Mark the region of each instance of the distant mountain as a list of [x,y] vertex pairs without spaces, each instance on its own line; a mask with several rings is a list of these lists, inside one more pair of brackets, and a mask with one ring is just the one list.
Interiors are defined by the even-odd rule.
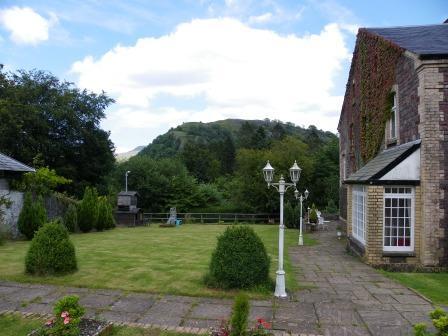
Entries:
[[172,157],[180,153],[186,144],[193,143],[202,146],[219,146],[230,138],[236,149],[241,148],[265,148],[271,141],[279,139],[287,135],[296,137],[308,144],[312,146],[319,146],[337,137],[331,132],[319,130],[314,126],[303,128],[292,123],[266,119],[261,120],[227,119],[218,121],[206,123],[198,122],[188,122],[171,129],[164,134],[159,136],[151,143],[139,152],[139,155],[148,155],[155,158]]
[[117,162],[120,162],[125,161],[132,157],[136,155],[142,150],[146,147],[144,146],[138,146],[132,150],[124,153],[119,153],[115,155]]

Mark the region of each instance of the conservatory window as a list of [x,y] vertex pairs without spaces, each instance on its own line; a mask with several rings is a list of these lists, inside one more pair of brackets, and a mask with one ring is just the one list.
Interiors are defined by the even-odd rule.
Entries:
[[384,197],[384,218],[383,251],[413,251],[414,247],[414,189],[411,187],[386,187]]
[[352,233],[353,237],[363,244],[365,244],[365,235],[366,213],[366,194],[364,186],[354,186],[352,196]]

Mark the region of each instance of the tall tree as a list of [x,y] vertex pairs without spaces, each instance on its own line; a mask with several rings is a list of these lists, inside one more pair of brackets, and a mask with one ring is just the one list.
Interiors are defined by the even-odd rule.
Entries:
[[5,153],[19,160],[31,165],[34,158],[38,157],[42,165],[55,169],[58,174],[74,181],[64,188],[81,194],[85,185],[101,185],[104,177],[113,167],[114,162],[113,151],[113,145],[109,137],[109,133],[101,129],[99,125],[101,120],[105,117],[104,110],[114,101],[103,93],[95,94],[76,88],[72,83],[61,81],[50,73],[35,70],[29,71],[20,70],[15,73],[6,73],[0,68],[0,150]]

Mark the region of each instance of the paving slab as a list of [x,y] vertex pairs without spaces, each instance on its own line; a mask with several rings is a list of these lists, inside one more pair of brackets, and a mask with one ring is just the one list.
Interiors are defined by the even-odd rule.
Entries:
[[111,306],[111,310],[114,311],[133,313],[144,313],[155,303],[155,299],[150,297],[146,298],[142,297],[138,298],[134,297],[122,297]]
[[135,322],[140,318],[141,318],[141,314],[127,312],[119,311],[103,311],[96,316],[101,320],[109,321],[114,322],[128,322],[126,323],[132,322],[130,323]]
[[117,302],[117,297],[113,296],[98,294],[94,293],[90,293],[80,298],[79,303],[84,306],[92,308],[106,308],[113,304],[116,300]]
[[218,320],[225,319],[229,319],[231,312],[231,305],[225,305],[205,303],[199,303],[194,307],[189,316],[189,317],[193,318],[214,319]]
[[182,324],[183,327],[200,328],[208,328],[206,329],[212,328],[216,328],[220,326],[222,321],[221,320],[209,319],[186,319]]

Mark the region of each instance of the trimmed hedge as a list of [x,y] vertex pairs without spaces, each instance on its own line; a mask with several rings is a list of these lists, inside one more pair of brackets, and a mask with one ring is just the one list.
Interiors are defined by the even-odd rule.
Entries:
[[44,206],[42,197],[40,195],[35,202],[30,192],[26,192],[24,200],[24,203],[18,219],[18,228],[21,233],[29,240],[30,240],[34,237],[35,233],[46,221],[46,211]]
[[70,242],[68,231],[59,221],[51,222],[46,224],[37,231],[31,243],[25,259],[25,269],[27,273],[35,275],[55,275],[71,273],[77,270],[77,264],[74,245]]
[[232,226],[227,228],[223,234],[219,236],[217,246],[212,256],[209,268],[209,273],[205,279],[208,284],[215,287],[226,288],[248,288],[269,283],[269,272],[270,260],[262,241],[256,234],[253,229],[247,226]]

